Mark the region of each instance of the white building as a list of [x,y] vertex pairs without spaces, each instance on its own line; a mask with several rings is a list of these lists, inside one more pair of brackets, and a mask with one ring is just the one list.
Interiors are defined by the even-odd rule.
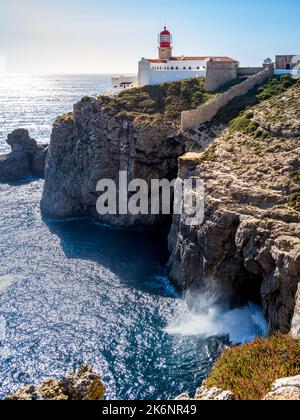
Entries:
[[183,56],[177,57],[172,55],[172,36],[165,26],[165,29],[159,34],[159,59],[148,59],[144,58],[139,62],[138,81],[138,86],[153,85],[157,85],[166,82],[171,82],[180,80],[184,80],[195,77],[206,77],[206,67],[208,61],[233,62],[237,61],[229,57],[219,57],[201,56],[189,57]]

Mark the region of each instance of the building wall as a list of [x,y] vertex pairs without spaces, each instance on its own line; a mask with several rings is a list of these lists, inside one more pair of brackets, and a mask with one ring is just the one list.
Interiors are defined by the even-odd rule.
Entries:
[[220,109],[225,106],[235,98],[246,94],[257,85],[259,85],[274,75],[274,70],[270,67],[251,77],[245,81],[239,84],[234,86],[226,92],[207,104],[204,104],[198,108],[193,110],[183,112],[181,119],[181,129],[184,130],[198,127],[200,125],[210,121],[216,116]]
[[150,73],[150,84],[153,85],[158,85],[162,83],[171,82],[182,80],[185,80],[196,77],[205,77],[205,71],[203,70],[194,71],[192,70],[177,70],[161,71],[151,70]]
[[290,70],[300,70],[300,55],[277,55],[275,60],[276,64],[276,69],[279,70],[285,70],[287,69],[287,65],[290,65]]
[[215,62],[209,61],[208,63],[207,61],[206,78],[205,89],[210,92],[217,90],[221,86],[232,80],[237,79],[238,69],[238,62]]
[[189,79],[195,77],[205,77],[206,73],[206,67],[207,61],[198,61],[192,60],[178,61],[172,60],[165,63],[151,63],[145,59],[142,59],[139,63],[139,69],[138,82],[139,86],[152,85],[157,85],[163,83]]

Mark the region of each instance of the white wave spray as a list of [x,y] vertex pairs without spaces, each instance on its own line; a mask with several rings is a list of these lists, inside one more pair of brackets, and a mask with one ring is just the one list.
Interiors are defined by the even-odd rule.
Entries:
[[268,326],[261,307],[255,304],[250,303],[246,306],[229,310],[225,307],[216,303],[216,295],[207,292],[197,296],[193,296],[192,301],[190,296],[184,304],[179,306],[173,320],[169,324],[165,329],[165,332],[172,335],[191,336],[199,335],[207,338],[213,336],[229,336],[230,341],[234,344],[241,344],[252,340],[258,336],[266,336]]

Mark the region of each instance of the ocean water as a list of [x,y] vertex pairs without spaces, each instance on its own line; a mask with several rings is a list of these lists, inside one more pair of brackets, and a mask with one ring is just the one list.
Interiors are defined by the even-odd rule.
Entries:
[[[167,260],[166,232],[133,232],[109,229],[89,219],[71,220],[61,222],[46,220],[40,215],[39,204],[44,181],[32,178],[17,183],[0,184],[0,397],[31,383],[37,384],[46,377],[59,377],[69,370],[74,370],[83,363],[89,364],[102,376],[107,388],[107,399],[157,399],[172,398],[183,391],[193,393],[208,373],[221,350],[231,342],[244,341],[264,332],[265,327],[258,307],[250,306],[240,310],[225,312],[212,306],[196,312],[173,290],[164,267]],[[26,127],[39,142],[48,142],[52,123],[56,116],[72,109],[72,104],[82,96],[102,92],[109,84],[109,76],[21,76],[0,76],[0,153],[8,150],[5,140],[7,133],[18,127]],[[244,320],[242,329],[240,319]]]

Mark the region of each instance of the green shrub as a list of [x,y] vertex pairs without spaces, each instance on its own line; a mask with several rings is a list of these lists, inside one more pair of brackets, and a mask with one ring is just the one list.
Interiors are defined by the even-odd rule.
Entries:
[[248,111],[243,113],[238,117],[232,120],[229,125],[229,131],[234,132],[238,131],[244,134],[251,136],[256,139],[260,140],[264,140],[270,137],[270,134],[265,130],[261,128],[260,127],[258,123],[252,119],[253,117],[253,113]]
[[91,102],[92,98],[89,96],[85,96],[83,97],[82,97],[80,102],[83,102],[81,103],[86,102]]
[[292,194],[289,199],[288,204],[291,207],[295,210],[299,212],[300,212],[300,192],[295,192],[297,193]]
[[300,341],[292,339],[290,336],[278,335],[267,339],[259,338],[251,343],[236,347],[231,348],[223,353],[213,369],[207,381],[207,387],[217,387],[226,390],[232,391],[237,399],[242,400],[259,400],[269,392],[273,383],[278,379],[286,377],[295,376],[300,374]]
[[281,76],[276,78],[276,77],[271,79],[265,84],[259,88],[258,89],[257,94],[257,98],[260,102],[261,101],[271,98],[271,97],[283,92],[296,83],[296,80],[294,79],[289,75],[283,75]]
[[216,157],[215,151],[215,147],[213,146],[212,146],[206,150],[200,157],[199,160],[203,162],[210,162],[215,161]]
[[295,171],[291,172],[291,178],[294,183],[300,183],[300,171]]

